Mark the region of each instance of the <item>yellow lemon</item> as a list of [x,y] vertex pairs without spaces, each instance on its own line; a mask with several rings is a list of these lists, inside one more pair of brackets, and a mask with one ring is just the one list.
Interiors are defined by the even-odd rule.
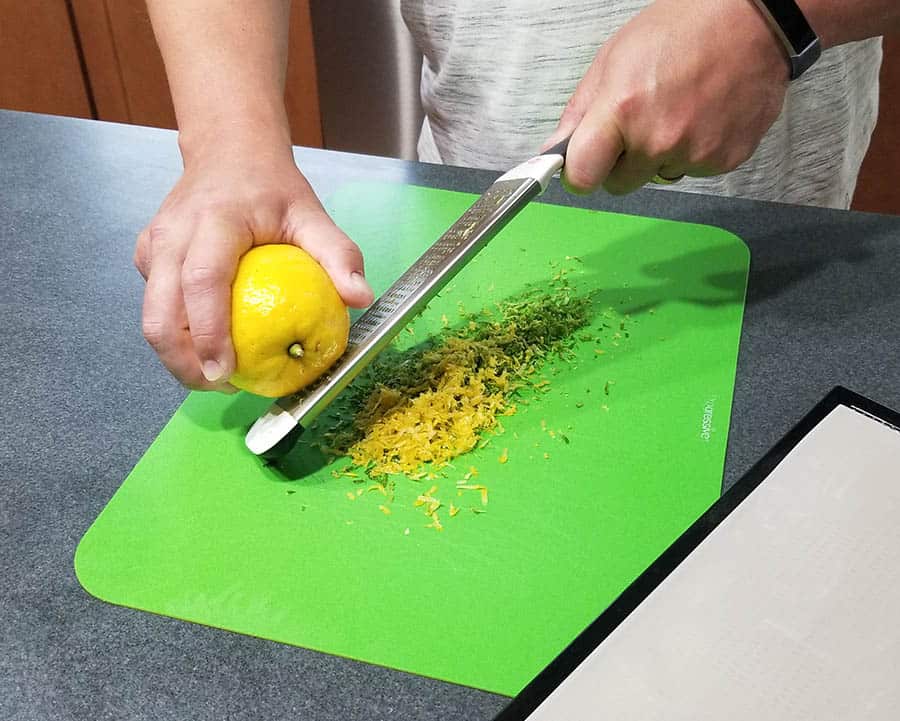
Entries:
[[236,354],[236,370],[229,380],[234,386],[262,396],[277,397],[291,394],[310,384],[321,375],[341,356],[347,345],[349,330],[348,311],[327,273],[307,252],[295,246],[282,244],[269,244],[255,247],[242,256],[232,286],[232,302],[231,335]]

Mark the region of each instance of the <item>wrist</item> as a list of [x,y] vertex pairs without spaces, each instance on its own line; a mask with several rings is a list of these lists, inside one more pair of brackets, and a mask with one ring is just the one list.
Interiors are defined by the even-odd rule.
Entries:
[[292,147],[288,122],[284,111],[272,113],[261,113],[255,110],[251,112],[235,112],[225,115],[202,118],[193,118],[188,122],[179,122],[178,144],[186,168],[204,162],[207,158],[222,155],[256,157],[263,159],[267,157],[292,157]]
[[780,48],[780,52],[789,70],[789,80],[799,79],[818,59],[822,48],[820,40],[810,24],[801,6],[794,0],[750,0],[752,4],[766,23],[770,31]]
[[762,13],[754,0],[730,0],[724,4],[730,10],[718,20],[726,26],[738,29],[741,42],[738,46],[739,59],[741,63],[748,63],[766,75],[772,83],[787,83],[790,78],[790,66],[783,46],[767,17]]

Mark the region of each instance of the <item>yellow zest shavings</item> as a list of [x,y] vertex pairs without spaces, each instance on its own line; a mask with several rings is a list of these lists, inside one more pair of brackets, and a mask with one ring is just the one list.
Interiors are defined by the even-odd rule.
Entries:
[[405,474],[416,480],[435,477],[434,473],[460,455],[490,442],[487,434],[502,434],[504,429],[498,418],[517,412],[512,396],[527,389],[549,392],[550,380],[530,381],[548,357],[572,359],[573,333],[588,324],[592,296],[576,296],[562,274],[549,292],[537,287],[518,297],[498,304],[496,310],[470,315],[461,310],[466,320],[461,327],[443,329],[434,339],[404,351],[389,348],[367,370],[362,379],[345,394],[344,407],[337,410],[338,426],[324,436],[323,451],[348,455],[352,465],[374,478],[392,474]]
[[472,490],[480,492],[482,505],[487,505],[488,499],[488,489],[486,486],[478,484],[473,484],[457,483],[457,490]]
[[[583,353],[595,357],[606,354],[590,321],[594,295],[577,295],[567,276],[571,271],[552,264],[557,271],[547,286],[532,285],[527,292],[471,314],[458,302],[459,321],[441,313],[439,330],[412,346],[408,340],[390,345],[333,404],[312,442],[328,456],[345,458],[350,462],[341,470],[331,471],[334,478],[350,478],[359,489],[345,494],[350,501],[370,493],[380,494],[378,509],[383,515],[392,515],[397,474],[422,484],[450,476],[454,459],[471,450],[485,448],[506,432],[501,419],[516,414],[520,407],[539,404],[542,396],[555,391],[555,380],[564,370],[562,362],[576,368],[575,344],[587,344]],[[476,515],[485,513],[489,495],[487,484],[476,482],[480,471],[471,465],[466,472],[456,476],[456,501],[445,506],[436,484],[416,495],[410,505],[425,515],[426,528],[442,531],[447,518],[457,518],[464,509]],[[597,330],[605,335],[603,346],[629,336],[624,318],[611,306],[597,316]],[[566,433],[540,419],[541,432],[565,444],[571,443]],[[508,446],[495,457],[501,465],[510,462]],[[613,380],[603,385],[604,396],[610,396]],[[571,399],[577,409],[585,407],[584,401]],[[478,494],[480,504],[469,496],[470,491]],[[406,328],[412,339],[421,334]]]
[[442,501],[433,495],[438,491],[438,486],[433,486],[427,493],[419,495],[414,502],[415,507],[424,507],[425,516],[433,516],[438,509],[442,506]]

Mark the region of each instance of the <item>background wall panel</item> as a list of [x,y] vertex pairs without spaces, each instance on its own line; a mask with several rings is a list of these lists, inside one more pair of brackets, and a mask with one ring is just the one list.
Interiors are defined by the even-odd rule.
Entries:
[[[169,92],[163,60],[157,47],[144,0],[70,0],[84,51],[84,55],[97,110],[97,118],[167,128],[176,128],[176,119]],[[302,145],[322,147],[322,140],[315,61],[308,0],[294,0],[292,6],[286,100],[293,142]]]
[[67,4],[61,0],[0,0],[0,108],[81,117],[92,117],[93,111]]
[[900,181],[897,176],[900,171],[900,96],[900,34],[884,37],[884,58],[881,75],[879,119],[870,147],[862,168],[853,204],[854,209],[894,214],[900,214]]
[[112,33],[104,0],[69,0],[78,35],[80,39],[91,92],[93,96],[97,117],[106,120],[121,122],[130,122],[130,118],[116,45]]

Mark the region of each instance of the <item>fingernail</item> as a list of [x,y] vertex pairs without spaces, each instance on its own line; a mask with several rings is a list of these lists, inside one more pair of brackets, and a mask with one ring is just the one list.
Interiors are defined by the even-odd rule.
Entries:
[[201,367],[202,372],[207,381],[212,383],[221,380],[224,374],[223,369],[220,363],[214,360],[204,361]]
[[351,272],[351,281],[359,291],[364,292],[370,297],[374,296],[373,290],[366,279],[363,274],[357,271]]

